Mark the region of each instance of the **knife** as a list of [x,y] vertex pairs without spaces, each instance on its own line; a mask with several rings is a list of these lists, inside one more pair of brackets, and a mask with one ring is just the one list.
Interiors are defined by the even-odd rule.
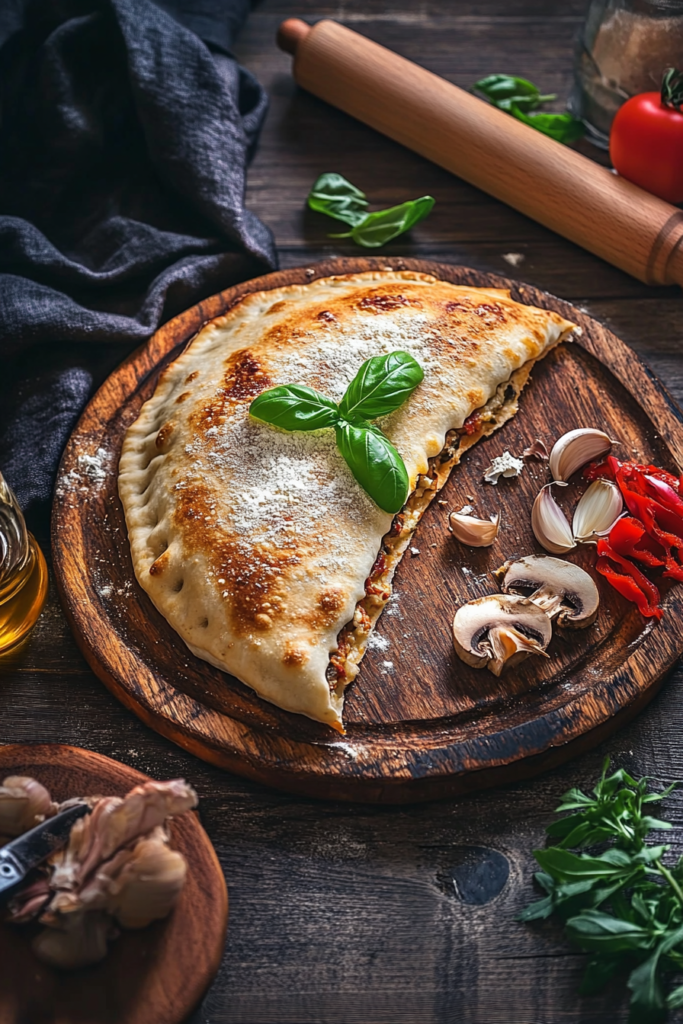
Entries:
[[57,814],[14,840],[0,849],[0,905],[11,897],[30,871],[46,859],[56,850],[64,846],[68,841],[73,824],[92,809],[85,803],[78,803]]

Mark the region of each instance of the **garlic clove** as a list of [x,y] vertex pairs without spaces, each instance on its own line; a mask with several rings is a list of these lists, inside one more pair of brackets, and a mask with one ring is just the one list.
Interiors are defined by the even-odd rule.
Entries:
[[607,533],[619,517],[623,508],[623,500],[618,487],[611,480],[597,479],[588,488],[581,498],[574,512],[572,528],[575,540],[580,543],[596,542],[598,537]]
[[451,531],[456,539],[467,545],[475,547],[486,547],[493,544],[499,532],[500,520],[500,514],[493,516],[488,520],[483,520],[467,514],[452,512],[449,517],[449,523]]
[[537,540],[545,550],[555,554],[563,554],[576,546],[570,526],[564,514],[555,501],[551,493],[550,484],[542,488],[535,500],[532,510],[531,521],[532,529]]
[[57,805],[52,802],[50,795],[46,788],[33,778],[20,776],[10,776],[5,779],[0,787],[0,835],[12,837],[16,837],[36,826],[55,813]]
[[580,468],[589,462],[604,455],[611,449],[612,441],[604,432],[591,428],[580,428],[564,434],[556,442],[550,454],[549,465],[554,481],[565,482]]

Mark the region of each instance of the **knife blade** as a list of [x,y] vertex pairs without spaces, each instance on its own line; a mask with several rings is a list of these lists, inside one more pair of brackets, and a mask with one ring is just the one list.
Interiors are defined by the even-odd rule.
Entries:
[[10,898],[29,872],[57,850],[67,843],[73,824],[92,809],[85,803],[79,803],[68,808],[25,833],[0,849],[0,904]]

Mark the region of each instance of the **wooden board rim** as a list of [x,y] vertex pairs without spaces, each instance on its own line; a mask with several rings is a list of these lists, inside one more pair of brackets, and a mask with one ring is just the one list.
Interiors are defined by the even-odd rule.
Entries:
[[[151,727],[207,761],[285,790],[316,796],[376,802],[400,802],[439,798],[540,770],[594,744],[635,713],[654,695],[663,677],[683,651],[683,643],[671,626],[645,627],[640,644],[612,675],[595,686],[606,699],[603,711],[594,703],[589,722],[578,726],[578,708],[570,701],[560,710],[490,737],[475,752],[468,743],[452,744],[440,735],[418,755],[397,749],[398,741],[392,730],[373,740],[377,771],[357,775],[349,743],[339,737],[327,743],[301,744],[261,729],[256,742],[252,730],[177,690],[158,692],[151,677],[144,696],[121,676],[119,657],[100,649],[91,630],[92,615],[101,613],[83,601],[88,592],[87,567],[79,558],[82,542],[71,527],[65,536],[64,506],[57,493],[53,510],[53,545],[55,574],[65,610],[82,652],[97,675],[119,699]],[[338,259],[269,274],[236,286],[203,301],[162,327],[108,378],[86,408],[63,455],[60,476],[73,467],[78,443],[86,437],[92,444],[107,426],[106,412],[126,401],[125,372],[133,367],[139,382],[155,369],[169,353],[188,340],[208,321],[226,310],[244,294],[338,274],[380,269],[415,270],[458,283],[511,289],[514,299],[555,310],[578,323],[585,331],[577,342],[613,374],[656,428],[678,466],[683,466],[683,416],[663,387],[623,342],[574,306],[528,285],[455,265],[411,259],[357,257]],[[683,599],[673,590],[667,596],[667,622],[672,623],[683,614]],[[517,756],[531,733],[544,734],[544,747],[531,757]],[[380,770],[378,760],[387,753],[404,758],[400,766],[393,761],[390,775]],[[619,365],[627,357],[628,375]]]

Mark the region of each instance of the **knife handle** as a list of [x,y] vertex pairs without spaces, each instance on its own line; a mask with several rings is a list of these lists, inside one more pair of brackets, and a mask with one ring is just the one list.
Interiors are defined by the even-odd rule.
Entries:
[[578,153],[410,61],[331,20],[319,21],[312,27],[296,18],[282,22],[277,38],[281,48],[294,55],[293,75],[299,85],[623,270],[647,284],[683,284],[683,212]]

